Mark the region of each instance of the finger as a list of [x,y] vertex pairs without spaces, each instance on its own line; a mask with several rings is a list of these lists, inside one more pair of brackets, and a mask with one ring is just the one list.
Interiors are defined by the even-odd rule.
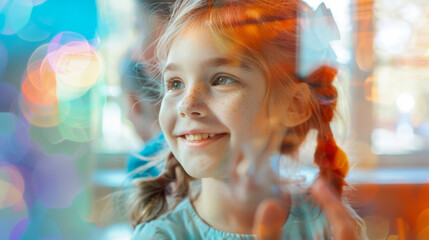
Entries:
[[258,239],[267,240],[276,240],[280,239],[283,227],[288,217],[288,211],[286,207],[279,200],[273,199],[267,199],[262,202],[258,207],[256,212],[255,219],[253,227],[253,231],[258,237]]
[[357,235],[356,222],[352,216],[350,211],[344,205],[341,200],[341,196],[330,186],[326,179],[322,178],[318,178],[314,183],[311,189],[312,196],[318,205],[319,204],[323,211],[331,228],[334,239],[357,239]]
[[313,184],[311,188],[311,192],[312,196],[317,203],[323,208],[328,208],[328,209],[334,205],[342,204],[341,203],[341,199],[340,195],[336,193],[332,187],[331,187],[326,179],[322,177],[316,179]]
[[348,217],[346,209],[342,203],[340,195],[336,193],[326,180],[323,178],[318,178],[314,183],[311,190],[313,198],[320,206],[331,224],[332,225],[342,224],[343,220]]
[[241,146],[243,157],[240,166],[241,171],[240,177],[246,176],[253,179],[255,184],[268,188],[273,185],[277,185],[277,180],[274,169],[272,168],[271,159],[275,154],[278,154],[280,147],[281,142],[282,130],[278,129],[274,130],[270,130],[267,136],[261,137],[261,139],[255,139],[251,141],[246,142]]

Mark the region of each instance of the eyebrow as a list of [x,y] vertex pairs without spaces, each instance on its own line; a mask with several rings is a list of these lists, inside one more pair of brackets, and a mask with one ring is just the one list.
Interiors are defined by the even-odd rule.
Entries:
[[[211,67],[230,66],[234,67],[238,66],[241,68],[247,69],[251,69],[250,65],[248,63],[241,61],[231,59],[229,58],[220,57],[216,58],[211,58],[205,61],[201,64],[205,67]],[[171,63],[164,68],[164,72],[169,71],[176,71],[180,68],[177,64]]]

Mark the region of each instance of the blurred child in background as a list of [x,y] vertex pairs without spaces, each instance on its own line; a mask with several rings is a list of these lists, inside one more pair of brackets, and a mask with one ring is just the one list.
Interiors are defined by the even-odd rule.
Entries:
[[[134,45],[124,59],[122,65],[122,70],[121,83],[127,116],[133,125],[138,135],[144,143],[142,150],[138,153],[133,154],[129,159],[127,165],[127,172],[134,178],[145,176],[158,176],[163,167],[163,162],[157,166],[147,166],[148,161],[145,158],[156,156],[165,146],[165,141],[159,126],[158,119],[160,97],[159,86],[160,81],[150,74],[146,68],[150,65],[150,61],[154,55],[154,50],[160,31],[166,23],[170,15],[170,6],[175,1],[171,0],[167,1],[139,0],[137,4],[136,14],[137,18],[136,23],[136,30],[139,36]],[[145,166],[142,170],[138,168]]]

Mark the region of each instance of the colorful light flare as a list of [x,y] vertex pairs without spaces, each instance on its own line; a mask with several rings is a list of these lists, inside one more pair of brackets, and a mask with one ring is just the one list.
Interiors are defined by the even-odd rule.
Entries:
[[18,32],[29,22],[33,8],[33,4],[32,4],[31,0],[10,0],[8,1],[3,1],[6,3],[0,3],[0,8],[1,6],[0,12],[4,17],[4,23],[0,27],[0,34],[8,35],[12,35]]
[[6,166],[0,166],[0,209],[10,207],[16,205],[22,201],[25,185],[22,177],[20,173],[12,166],[4,165]]
[[59,49],[59,57],[55,67],[57,70],[55,75],[57,82],[57,91],[58,97],[62,100],[68,100],[78,98],[84,94],[92,87],[96,84],[97,80],[101,77],[103,69],[102,66],[101,58],[94,49],[85,49],[86,45],[84,44],[74,44],[71,46],[67,45]]
[[[23,79],[21,89],[21,96],[19,100],[19,106],[25,118],[33,125],[39,127],[58,127],[64,139],[80,142],[84,142],[91,139],[91,131],[93,114],[94,110],[101,109],[97,103],[103,103],[103,101],[94,101],[91,94],[98,91],[102,84],[97,85],[103,74],[104,68],[102,58],[95,48],[91,46],[85,38],[79,34],[70,32],[62,32],[53,38],[51,42],[38,48],[32,55],[29,61],[26,73]],[[97,94],[97,96],[102,98],[103,94]]]

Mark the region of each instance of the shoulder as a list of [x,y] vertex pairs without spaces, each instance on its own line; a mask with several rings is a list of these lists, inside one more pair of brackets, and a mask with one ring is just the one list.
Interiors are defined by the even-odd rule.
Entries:
[[132,237],[131,240],[155,239],[161,239],[159,240],[166,239],[171,239],[166,232],[163,231],[154,224],[153,225],[153,220],[152,222],[144,223],[138,225],[135,229]]
[[149,239],[171,239],[178,240],[185,239],[184,237],[186,236],[188,231],[191,226],[187,226],[192,220],[192,215],[188,209],[190,204],[188,199],[185,199],[172,211],[164,214],[158,218],[149,222],[146,222],[138,225],[134,231],[133,235],[132,240]]
[[239,240],[250,239],[255,239],[254,235],[244,235],[222,232],[207,225],[196,213],[189,199],[184,199],[176,208],[176,209],[161,216],[159,218],[149,222],[140,224],[135,230],[132,240],[150,239],[154,239],[184,240],[195,239],[217,240],[224,239],[230,240],[235,239]]

